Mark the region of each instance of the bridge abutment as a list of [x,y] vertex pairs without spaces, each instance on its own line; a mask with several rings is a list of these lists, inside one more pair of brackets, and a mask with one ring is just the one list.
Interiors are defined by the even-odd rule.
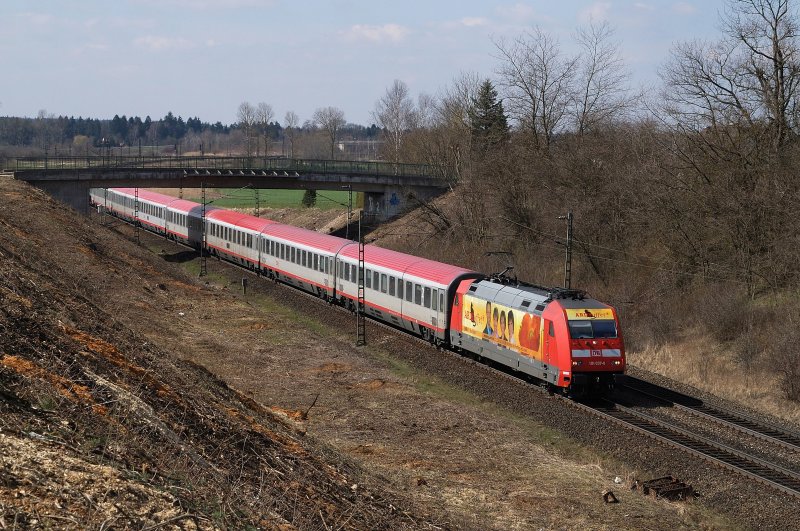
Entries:
[[48,182],[44,181],[38,181],[31,184],[44,191],[57,200],[71,207],[80,213],[85,214],[89,213],[89,193],[90,187],[88,183],[77,181]]
[[442,192],[441,190],[423,190],[419,189],[413,190],[407,187],[390,186],[381,192],[365,192],[363,210],[366,216],[375,221],[382,222],[402,214],[418,206],[420,202],[431,200]]

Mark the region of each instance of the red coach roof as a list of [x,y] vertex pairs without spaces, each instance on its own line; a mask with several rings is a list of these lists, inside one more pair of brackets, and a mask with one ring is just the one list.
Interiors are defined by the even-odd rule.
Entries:
[[349,243],[354,243],[347,240],[326,234],[322,234],[311,230],[278,223],[276,223],[267,227],[264,232],[265,235],[281,238],[324,251],[334,253],[338,252],[341,247]]
[[[449,284],[461,275],[469,273],[477,273],[472,270],[407,254],[371,245],[365,245],[365,264],[374,265],[390,269],[402,273],[410,274],[423,279],[442,284]],[[358,256],[358,248],[354,245],[343,250],[342,255],[357,260]]]
[[[164,206],[165,206],[177,199],[171,196],[154,192],[142,188],[138,189],[138,199],[149,201]],[[135,188],[111,188],[110,190],[133,196],[137,195]]]
[[238,226],[250,230],[258,232],[263,231],[266,227],[278,223],[272,220],[257,217],[229,210],[221,209],[217,209],[208,213],[206,218],[215,220]]
[[[171,209],[188,214],[192,210],[203,205],[191,201],[180,199],[167,195],[140,188],[138,191],[138,198],[146,200],[164,206],[169,206]],[[110,190],[125,194],[134,197],[136,194],[136,188],[110,188]],[[207,210],[211,210],[214,208],[209,206]]]

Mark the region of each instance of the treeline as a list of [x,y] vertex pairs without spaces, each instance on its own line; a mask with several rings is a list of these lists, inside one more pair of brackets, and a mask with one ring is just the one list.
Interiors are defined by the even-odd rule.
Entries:
[[[0,117],[0,151],[7,156],[27,155],[80,154],[92,149],[137,147],[143,145],[153,148],[160,147],[159,151],[180,153],[200,151],[221,154],[241,154],[255,151],[255,145],[251,146],[252,124],[240,122],[229,124],[204,122],[198,117],[184,119],[169,112],[162,119],[153,120],[149,115],[144,118],[115,115],[112,119],[54,116],[42,111],[36,118]],[[313,138],[319,130],[312,120],[300,125],[294,123],[288,136],[293,146],[297,144],[299,156],[310,152],[320,157],[325,150],[317,147]],[[266,148],[270,154],[280,154],[288,135],[281,124],[276,120],[265,123],[258,128],[258,132],[266,141]],[[378,139],[379,131],[375,124],[368,127],[356,124],[342,124],[337,133],[337,140],[361,141]]]

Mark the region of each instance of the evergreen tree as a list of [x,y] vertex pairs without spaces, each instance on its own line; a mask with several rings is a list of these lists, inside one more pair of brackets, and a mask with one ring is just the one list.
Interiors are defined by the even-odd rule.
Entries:
[[481,85],[476,99],[472,101],[473,105],[469,113],[473,151],[477,153],[484,155],[489,151],[507,142],[509,138],[509,127],[502,103],[498,98],[498,94],[491,81],[487,79]]
[[316,203],[317,193],[316,195],[316,190],[311,189],[307,189],[304,194],[301,202],[303,206],[308,207],[314,207]]

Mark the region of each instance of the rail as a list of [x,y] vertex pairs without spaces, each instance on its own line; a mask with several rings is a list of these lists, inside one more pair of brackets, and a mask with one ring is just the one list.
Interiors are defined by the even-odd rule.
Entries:
[[716,423],[794,451],[800,451],[800,433],[777,426],[738,412],[734,412],[708,405],[697,399],[669,390],[667,394],[662,390],[650,383],[628,376],[625,383],[618,386],[673,406],[677,408]]
[[744,453],[646,414],[625,407],[608,400],[600,400],[595,403],[569,402],[575,407],[602,417],[708,461],[749,477],[800,499],[800,474],[790,471],[761,459]]

